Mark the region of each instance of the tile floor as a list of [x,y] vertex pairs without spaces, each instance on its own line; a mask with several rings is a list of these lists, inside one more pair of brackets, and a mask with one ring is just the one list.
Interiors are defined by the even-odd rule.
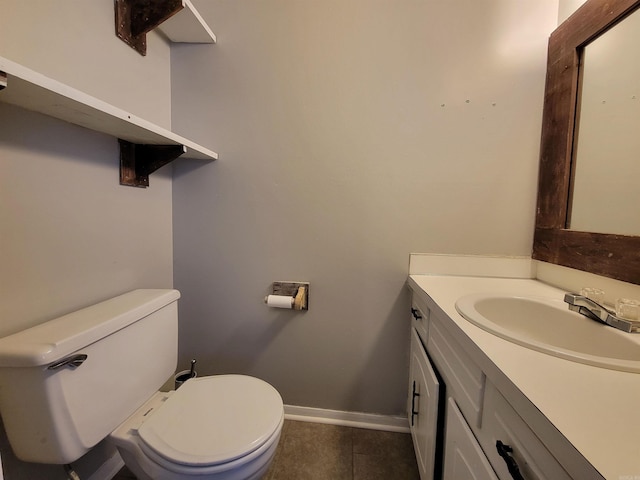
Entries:
[[[286,420],[274,460],[264,480],[419,480],[419,476],[410,434],[389,432]],[[113,480],[130,480],[136,478],[125,468]]]

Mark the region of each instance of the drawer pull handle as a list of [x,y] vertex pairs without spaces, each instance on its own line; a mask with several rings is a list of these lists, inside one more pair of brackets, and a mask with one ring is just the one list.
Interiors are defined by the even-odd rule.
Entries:
[[511,455],[514,449],[510,446],[505,444],[499,440],[496,441],[496,447],[498,454],[502,457],[506,464],[509,472],[514,480],[524,480],[524,478],[520,472],[520,470],[516,461]]
[[419,310],[414,308],[411,308],[411,312],[415,320],[421,320],[422,318],[422,316]]
[[418,415],[420,413],[419,412],[415,410],[415,399],[420,396],[420,394],[416,392],[416,382],[414,379],[413,383],[412,392],[411,414],[411,425],[413,428],[414,424],[414,417]]

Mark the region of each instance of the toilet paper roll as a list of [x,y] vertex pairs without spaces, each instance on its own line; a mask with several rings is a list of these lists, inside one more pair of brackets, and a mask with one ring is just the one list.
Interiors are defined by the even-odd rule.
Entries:
[[270,307],[291,309],[293,306],[294,298],[289,296],[275,295],[268,295],[265,300],[265,303]]

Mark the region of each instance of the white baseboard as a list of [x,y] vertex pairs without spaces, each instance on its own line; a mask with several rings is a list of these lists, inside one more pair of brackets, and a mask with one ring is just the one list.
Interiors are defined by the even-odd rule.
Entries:
[[351,412],[287,405],[284,406],[286,419],[316,423],[320,423],[361,428],[385,431],[408,433],[410,432],[407,418],[403,417],[381,415],[355,412]]

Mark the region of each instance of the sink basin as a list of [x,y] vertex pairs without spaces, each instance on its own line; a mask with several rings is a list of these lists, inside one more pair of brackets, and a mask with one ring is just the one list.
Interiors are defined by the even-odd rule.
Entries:
[[488,294],[476,294],[460,298],[456,303],[456,309],[466,320],[495,335],[512,342],[544,353],[581,363],[611,369],[640,373],[640,338],[634,334],[625,333],[568,310],[567,306],[562,300],[549,298],[492,295]]

